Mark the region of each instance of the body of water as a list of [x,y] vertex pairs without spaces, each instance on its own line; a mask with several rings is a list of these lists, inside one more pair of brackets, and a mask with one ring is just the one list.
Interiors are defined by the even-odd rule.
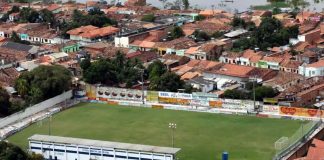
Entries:
[[[190,0],[190,5],[195,8],[205,9],[209,8],[210,10],[213,6],[216,9],[220,9],[225,10],[231,12],[235,12],[233,11],[237,9],[240,12],[248,10],[251,6],[268,4],[267,0]],[[314,4],[314,0],[307,0],[310,4],[310,5],[307,9],[307,10],[321,12],[324,8],[324,1]],[[160,8],[164,5],[158,0],[147,0],[147,3]],[[77,0],[81,2],[86,0]],[[109,4],[111,0],[107,0]],[[123,2],[126,0],[121,0],[119,1]],[[168,1],[172,2],[172,0]]]

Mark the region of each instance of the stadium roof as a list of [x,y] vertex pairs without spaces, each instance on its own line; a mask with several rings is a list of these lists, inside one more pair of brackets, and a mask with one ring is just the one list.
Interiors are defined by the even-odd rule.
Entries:
[[151,152],[158,153],[175,154],[181,150],[180,148],[176,148],[162,147],[146,145],[137,144],[123,143],[116,142],[104,141],[85,139],[78,138],[62,137],[56,136],[40,135],[36,134],[28,138],[31,141],[53,142],[56,143],[67,144],[82,145],[96,147],[112,148],[116,149],[120,149],[138,151]]

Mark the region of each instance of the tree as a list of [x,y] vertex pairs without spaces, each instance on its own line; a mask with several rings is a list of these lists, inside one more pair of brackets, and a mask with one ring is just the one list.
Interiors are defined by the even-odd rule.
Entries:
[[109,62],[110,61],[104,59],[100,59],[100,60],[93,62],[84,72],[83,76],[86,82],[90,83],[91,84],[101,83],[102,84],[113,84],[117,82],[117,77],[114,67],[114,65]]
[[235,16],[230,24],[234,27],[236,27],[245,28],[246,26],[246,22],[242,19],[239,17]]
[[205,19],[206,19],[206,17],[202,15],[199,15],[195,16],[195,21],[201,21]]
[[155,15],[153,14],[147,14],[142,17],[141,21],[150,22],[154,22],[155,20]]
[[6,90],[0,87],[0,117],[3,116],[7,116],[9,114],[10,102],[10,97]]
[[50,23],[52,27],[53,26],[54,26],[56,22],[54,14],[50,11],[46,9],[44,9],[40,11],[39,16],[40,16],[43,23]]
[[249,95],[244,92],[240,90],[234,89],[232,90],[226,90],[222,96],[223,98],[236,99],[246,99],[250,98],[247,96]]
[[90,58],[86,58],[82,60],[80,64],[81,69],[83,70],[87,70],[91,65],[91,63]]
[[176,39],[184,36],[185,35],[181,27],[177,26],[176,26],[172,28],[171,33],[171,37],[174,39]]
[[44,158],[43,156],[39,154],[35,154],[29,155],[26,153],[20,148],[19,147],[12,144],[8,143],[4,141],[0,141],[0,159],[3,160],[44,160]]
[[26,79],[18,79],[16,82],[16,89],[18,90],[18,94],[22,96],[24,98],[27,94],[28,96],[28,92],[30,88],[29,89],[29,85]]
[[105,13],[99,9],[101,8],[95,7],[91,9],[88,11],[89,16],[90,15],[102,15]]
[[176,74],[172,72],[166,72],[159,78],[155,78],[151,83],[149,87],[153,90],[163,91],[176,92],[179,90],[177,89],[184,89],[185,85],[184,81],[181,80],[179,75]]
[[25,97],[28,103],[33,104],[37,103],[44,100],[51,98],[60,94],[70,89],[71,83],[71,78],[72,80],[71,72],[62,66],[55,65],[53,66],[40,66],[36,68],[30,72],[25,72],[18,77],[15,82],[15,87],[22,97]]
[[159,61],[155,61],[148,66],[147,70],[149,74],[149,78],[150,80],[154,78],[155,77],[160,77],[165,73],[167,72],[167,68],[162,62],[158,60]]
[[30,157],[30,160],[44,160],[44,157],[40,154],[38,154],[32,153]]
[[193,33],[194,37],[195,35],[196,41],[206,41],[210,40],[210,38],[208,34],[206,32],[197,30]]
[[274,9],[273,7],[272,13],[273,15],[280,14],[281,13],[281,9],[277,7],[275,7]]
[[271,87],[263,86],[259,86],[261,87],[256,87],[255,90],[255,96],[257,101],[263,101],[263,98],[272,98],[276,96],[278,92]]
[[28,155],[20,148],[19,147],[8,143],[4,141],[0,141],[0,159],[3,160],[26,160],[28,159]]
[[190,4],[189,0],[182,0],[183,5],[185,10],[188,10],[190,6]]
[[216,31],[210,36],[214,38],[219,38],[223,36],[224,34],[224,32],[222,31]]
[[305,8],[309,6],[310,4],[310,3],[304,0],[289,0],[287,1],[288,3],[293,9],[298,10],[301,8],[299,7]]

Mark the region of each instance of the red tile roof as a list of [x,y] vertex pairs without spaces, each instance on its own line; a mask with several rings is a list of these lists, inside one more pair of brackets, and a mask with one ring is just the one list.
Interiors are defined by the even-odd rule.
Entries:
[[311,67],[316,68],[324,67],[324,59],[322,59],[317,62],[310,64],[307,65],[307,67]]
[[47,9],[47,10],[51,11],[54,11],[60,8],[62,8],[57,4],[52,4],[48,6]]
[[224,64],[221,68],[217,69],[214,69],[210,71],[208,71],[206,72],[217,74],[225,75],[230,76],[243,78],[247,78],[249,77],[251,72],[256,68],[253,67],[245,66],[229,64]]

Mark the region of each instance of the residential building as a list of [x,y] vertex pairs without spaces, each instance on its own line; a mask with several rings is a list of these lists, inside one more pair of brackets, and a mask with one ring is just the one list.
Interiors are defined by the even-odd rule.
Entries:
[[85,26],[84,26],[70,30],[66,33],[70,35],[70,39],[73,40],[83,41],[87,42],[91,42],[103,40],[110,39],[119,32],[119,29],[111,26],[100,28],[91,25]]
[[299,62],[309,64],[313,63],[317,61],[318,61],[318,57],[319,57],[317,53],[311,50],[307,49],[301,54],[296,55],[296,58]]
[[220,56],[224,50],[229,48],[232,46],[232,42],[225,39],[226,40],[218,40],[205,43],[200,46],[196,47],[192,47],[186,50],[185,52],[185,56],[187,56],[191,58],[191,59],[204,60],[217,60]]
[[58,4],[50,4],[46,9],[50,11],[54,14],[56,14],[62,11],[62,7]]
[[281,71],[294,73],[298,74],[299,70],[299,65],[300,67],[303,63],[299,61],[292,60],[288,59],[290,60],[285,60],[283,61],[285,62],[281,63],[280,68]]
[[19,20],[19,12],[17,13],[11,13],[9,16],[9,20],[10,22],[14,22],[18,20]]
[[170,69],[178,66],[183,65],[189,62],[190,60],[191,59],[185,56],[180,56],[173,54],[166,54],[160,58],[161,62],[163,62],[169,70],[172,70]]
[[311,77],[324,76],[324,59],[322,59],[317,62],[309,64],[303,64],[303,65],[299,67],[299,74],[300,74],[306,77]]
[[187,76],[191,77],[188,75],[182,77],[184,75],[189,72],[193,73],[191,74],[196,74],[196,72],[202,74],[203,72],[213,68],[217,66],[222,65],[222,63],[213,61],[203,60],[193,60],[191,59],[188,63],[181,65],[171,69],[171,71],[175,72],[177,74],[183,79],[188,79],[188,77]]
[[156,52],[146,51],[137,51],[135,52],[134,52],[126,54],[126,57],[130,59],[137,59],[144,63],[147,63],[155,60],[159,58],[159,56]]
[[255,77],[260,81],[264,81],[268,80],[272,78],[277,74],[276,71],[271,70],[267,69],[262,69],[248,66],[244,66],[232,64],[223,64],[223,65],[215,67],[203,73],[203,76],[207,79],[213,80],[217,82],[217,88],[219,89],[224,88],[224,84],[228,83],[229,82],[233,83],[234,82],[238,83],[242,83],[246,82],[250,80],[250,78]]
[[279,70],[280,68],[281,63],[284,61],[284,58],[280,57],[276,57],[264,56],[258,63],[258,67],[263,68],[271,69],[275,70]]
[[89,55],[90,53],[90,57],[95,59],[99,57],[107,58],[111,58],[115,57],[115,56],[118,51],[124,54],[126,54],[131,50],[127,48],[117,47],[110,43],[98,42],[97,43],[93,43],[83,46],[84,49]]
[[200,77],[197,77],[190,79],[187,81],[186,82],[186,83],[191,85],[194,88],[201,91],[201,92],[206,93],[210,92],[217,89],[217,86],[215,82],[211,80],[206,79],[205,80],[203,76],[198,76]]
[[301,35],[298,35],[298,40],[302,42],[306,42],[310,44],[312,44],[317,40],[321,38],[321,30],[319,29],[314,29],[316,30],[312,30],[309,32],[305,33]]
[[321,77],[314,77],[308,78],[298,83],[287,88],[276,97],[279,101],[279,104],[288,106],[301,107],[309,107],[316,103],[318,99],[319,100],[320,100],[324,98],[324,92],[323,94],[324,86],[324,78],[323,76]]
[[263,82],[262,85],[264,86],[268,86],[278,90],[280,92],[281,92],[288,88],[301,82],[304,78],[304,77],[299,74],[293,73],[288,73],[281,71],[279,71],[277,75],[274,77],[268,80]]
[[256,67],[258,62],[260,61],[258,60],[261,60],[263,56],[262,52],[257,52],[254,50],[248,49],[244,51],[243,52],[242,56],[239,57],[240,66],[241,65],[248,66],[252,66]]
[[29,53],[26,51],[22,51],[14,49],[4,47],[0,46],[0,65],[3,65],[15,63],[20,61],[25,60],[29,57]]
[[10,68],[3,68],[5,69],[0,68],[0,87],[9,87],[9,86],[13,87],[14,85],[15,80],[19,77],[20,73],[17,69],[13,67],[8,67]]
[[165,42],[156,42],[155,48],[159,49],[158,50],[158,53],[162,56],[166,54],[174,54],[180,56],[184,56],[187,49],[197,46],[198,44],[193,41],[192,39],[188,38],[179,38],[171,41]]

